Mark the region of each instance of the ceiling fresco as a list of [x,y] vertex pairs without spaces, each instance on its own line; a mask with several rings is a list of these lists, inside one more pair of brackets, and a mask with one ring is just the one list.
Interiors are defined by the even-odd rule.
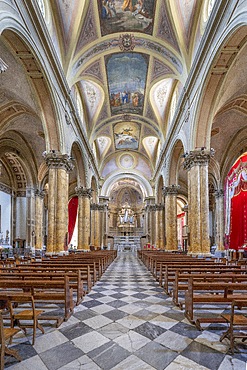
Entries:
[[128,31],[135,32],[143,32],[148,34],[152,34],[156,0],[109,0],[111,1],[98,0],[99,16],[100,17],[101,31],[102,36],[116,32],[124,32]]
[[119,123],[114,126],[114,131],[115,145],[116,149],[130,149],[137,150],[139,145],[140,131],[140,125],[136,123],[131,122],[129,123]]
[[116,181],[121,178],[125,186],[130,186],[123,178],[134,176],[150,184],[163,147],[172,123],[173,112],[183,89],[205,28],[205,11],[214,0],[65,0],[45,1],[39,0],[44,6],[47,24],[54,45],[66,74],[67,80],[72,93],[78,92],[83,110],[82,124],[85,128],[89,143],[95,156],[100,177],[108,184],[109,177]]
[[142,114],[144,102],[144,98],[149,57],[147,55],[138,53],[120,53],[116,54],[113,54],[105,58],[106,62],[110,100],[111,111],[113,115],[125,113]]

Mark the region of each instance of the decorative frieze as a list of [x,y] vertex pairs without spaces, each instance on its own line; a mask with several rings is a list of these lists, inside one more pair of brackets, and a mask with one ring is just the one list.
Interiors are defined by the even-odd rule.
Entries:
[[12,194],[12,191],[10,187],[9,189],[9,187],[5,185],[0,183],[0,191],[4,192],[8,194]]
[[22,190],[24,191],[17,191],[16,193],[16,197],[26,197],[26,191]]

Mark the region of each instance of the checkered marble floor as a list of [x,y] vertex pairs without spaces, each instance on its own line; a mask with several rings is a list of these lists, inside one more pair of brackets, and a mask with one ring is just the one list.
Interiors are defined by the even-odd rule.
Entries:
[[224,325],[209,325],[203,331],[199,331],[185,319],[183,312],[172,303],[171,299],[155,281],[150,273],[133,252],[121,252],[89,294],[85,298],[82,304],[76,307],[74,314],[68,321],[63,323],[59,328],[45,327],[45,334],[37,333],[35,345],[31,346],[31,337],[20,334],[13,344],[23,358],[19,364],[13,357],[6,358],[6,368],[13,370],[124,370],[152,370],[156,369],[179,370],[185,369],[206,370],[246,370],[247,352],[243,344],[239,352],[233,356],[227,355],[228,341],[219,342],[220,335],[227,329]]

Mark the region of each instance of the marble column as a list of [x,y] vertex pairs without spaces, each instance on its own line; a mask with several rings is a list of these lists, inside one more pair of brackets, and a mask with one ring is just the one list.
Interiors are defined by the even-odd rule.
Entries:
[[150,243],[152,246],[155,242],[155,233],[156,229],[155,222],[155,214],[156,210],[155,201],[155,197],[150,196],[150,197],[145,198],[146,204],[145,210],[146,216],[146,226],[147,234],[146,232],[147,238],[147,243]]
[[150,226],[149,211],[149,207],[147,204],[145,207],[145,217],[144,222],[145,222],[144,226],[146,238],[146,243],[150,243]]
[[35,192],[33,188],[27,187],[26,190],[26,246],[29,247],[33,247],[35,242],[34,233],[35,235]]
[[92,194],[92,189],[88,189],[83,187],[79,187],[75,189],[78,196],[78,244],[77,249],[84,250],[89,250],[90,238],[90,201]]
[[154,204],[155,205],[150,205],[150,211],[151,221],[150,219],[151,227],[150,233],[151,237],[150,239],[151,241],[151,245],[154,246],[156,242],[156,225],[157,221],[156,216],[156,205]]
[[188,220],[190,239],[190,244],[188,250],[189,253],[206,255],[210,253],[209,223],[209,202],[208,179],[208,165],[210,158],[214,153],[213,150],[199,149],[190,152],[185,158],[184,167],[188,172],[188,190],[189,194],[188,197],[189,201],[188,206]]
[[164,187],[163,191],[165,198],[165,232],[166,238],[165,249],[169,251],[170,250],[177,250],[178,248],[178,240],[177,233],[178,235],[177,226],[177,195],[180,188],[180,186],[178,185],[172,185]]
[[35,249],[41,250],[43,246],[43,237],[42,233],[43,229],[43,210],[44,202],[45,192],[41,190],[36,190],[35,195],[35,222],[36,220],[35,227]]
[[73,166],[71,158],[66,154],[62,154],[56,151],[51,151],[46,156],[46,162],[49,169],[49,177],[48,200],[48,224],[47,253],[54,253],[56,254],[64,251],[67,247],[68,223],[68,193],[69,177],[68,172],[72,170]]
[[214,195],[215,197],[215,205],[216,231],[215,240],[217,247],[218,250],[224,250],[224,192],[221,188],[220,190],[215,191]]
[[91,243],[95,246],[93,247],[98,248],[100,245],[100,216],[99,205],[94,203],[95,204],[91,204],[91,225],[92,229],[91,238]]
[[101,223],[100,242],[100,246],[107,246],[108,236],[108,212],[109,208],[108,207],[109,201],[109,197],[101,196],[99,197],[100,207],[100,219]]
[[164,240],[165,229],[164,231],[164,205],[162,204],[158,204],[160,205],[156,205],[156,244],[157,248],[162,249],[166,248],[165,247]]

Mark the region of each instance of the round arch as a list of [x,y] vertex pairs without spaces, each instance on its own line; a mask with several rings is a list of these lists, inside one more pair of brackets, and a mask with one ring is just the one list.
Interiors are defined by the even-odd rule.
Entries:
[[217,49],[217,54],[212,54],[210,66],[206,72],[208,77],[202,85],[202,96],[198,105],[198,112],[195,118],[194,135],[192,138],[192,146],[210,148],[211,138],[211,129],[214,117],[217,112],[221,107],[219,105],[221,101],[222,95],[224,92],[224,88],[227,84],[229,72],[231,69],[237,56],[241,51],[246,42],[247,25],[243,25],[233,30],[226,30],[225,39],[221,42],[221,47]]
[[53,86],[49,85],[48,81],[53,79],[48,77],[50,73],[46,68],[47,63],[45,63],[44,58],[39,53],[38,43],[36,45],[19,23],[12,19],[10,23],[6,24],[6,19],[0,20],[0,29],[3,41],[5,39],[8,45],[8,50],[12,53],[14,52],[19,64],[23,66],[23,72],[29,80],[28,82],[35,94],[35,99],[37,103],[37,114],[39,115],[43,128],[46,141],[46,148],[48,151],[52,149],[56,150],[63,151],[63,138],[62,125],[57,124],[63,119],[60,113],[60,108],[58,102],[58,96]]
[[128,173],[128,174],[119,172],[114,176],[109,177],[104,183],[101,190],[101,195],[109,196],[112,187],[115,182],[124,179],[128,178],[137,181],[140,185],[142,189],[144,197],[151,196],[153,195],[153,190],[149,182],[143,177],[133,174]]

